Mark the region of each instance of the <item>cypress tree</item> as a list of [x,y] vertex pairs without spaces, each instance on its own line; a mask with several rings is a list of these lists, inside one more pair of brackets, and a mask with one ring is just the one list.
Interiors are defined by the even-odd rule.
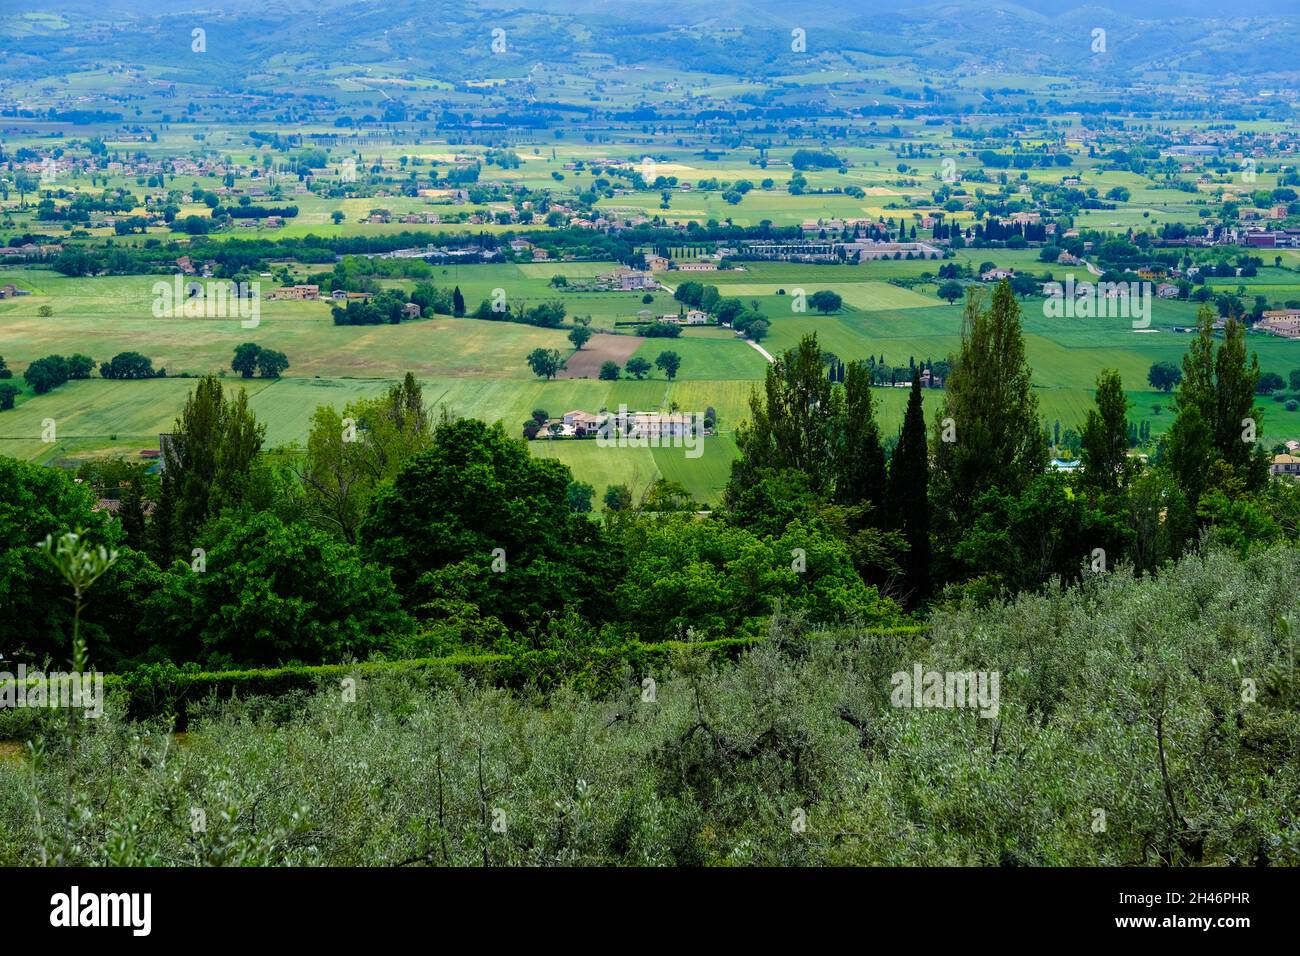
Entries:
[[734,462],[726,496],[729,502],[735,500],[735,495],[750,484],[762,468],[787,468],[803,471],[816,494],[825,497],[832,493],[835,476],[834,445],[837,427],[842,419],[842,397],[826,374],[821,349],[814,334],[803,336],[797,349],[786,351],[767,367],[763,393],[750,392],[750,420],[737,428],[736,437],[739,456]]
[[124,531],[127,545],[136,550],[144,551],[146,547],[146,525],[141,478],[137,475],[131,477],[121,498],[118,515]]
[[921,384],[918,376],[913,379],[908,403],[896,448],[890,464],[886,494],[886,518],[890,527],[900,532],[908,545],[908,550],[902,561],[907,589],[907,604],[912,607],[922,602],[930,592],[931,546],[930,542],[929,461]]
[[885,488],[885,458],[876,420],[868,366],[859,360],[845,366],[843,411],[835,452],[836,457],[835,502],[844,505],[855,505],[869,502],[875,510],[883,507]]

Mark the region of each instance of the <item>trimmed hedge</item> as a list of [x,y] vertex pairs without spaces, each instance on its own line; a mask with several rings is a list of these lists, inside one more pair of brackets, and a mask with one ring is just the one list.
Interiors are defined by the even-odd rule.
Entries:
[[[126,716],[132,720],[168,715],[180,730],[187,724],[188,705],[213,697],[220,699],[282,696],[296,692],[313,692],[327,685],[341,689],[341,681],[349,676],[359,680],[393,674],[412,674],[437,685],[463,678],[481,684],[519,688],[530,684],[544,690],[563,680],[574,680],[594,690],[607,689],[620,681],[625,672],[651,674],[668,669],[675,655],[687,652],[706,653],[716,660],[733,659],[760,642],[762,638],[726,638],[697,642],[671,641],[646,644],[639,642],[585,649],[580,653],[551,650],[530,651],[519,654],[459,654],[444,657],[209,672],[170,663],[145,665],[126,673],[105,675],[105,693],[110,696],[126,695]],[[870,633],[908,635],[924,631],[923,627],[874,629]]]

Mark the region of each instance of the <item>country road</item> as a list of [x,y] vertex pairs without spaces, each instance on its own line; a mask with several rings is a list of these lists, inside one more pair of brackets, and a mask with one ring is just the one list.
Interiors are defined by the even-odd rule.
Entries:
[[774,363],[775,361],[774,357],[758,343],[748,339],[744,339],[745,342],[761,354],[762,354],[769,363]]

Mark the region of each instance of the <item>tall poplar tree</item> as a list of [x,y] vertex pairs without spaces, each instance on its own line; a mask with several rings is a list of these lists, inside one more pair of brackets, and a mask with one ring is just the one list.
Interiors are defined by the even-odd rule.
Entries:
[[1098,377],[1095,397],[1096,407],[1089,410],[1081,438],[1081,462],[1083,466],[1082,482],[1103,492],[1113,493],[1124,483],[1129,469],[1128,442],[1127,401],[1118,371],[1104,368]]
[[1017,495],[1047,466],[1047,449],[1039,419],[1037,400],[1031,390],[1031,371],[1027,362],[1021,326],[1019,302],[1005,280],[996,287],[988,308],[983,308],[982,292],[972,289],[966,303],[959,355],[952,359],[943,403],[934,423],[934,499],[958,526],[969,522],[971,506],[980,493],[995,487],[1008,494]]
[[235,398],[225,399],[220,380],[210,375],[198,381],[163,448],[163,467],[161,477],[161,519],[167,523],[155,529],[161,559],[188,557],[195,534],[205,522],[226,507],[240,504],[249,489],[250,470],[264,439],[265,427],[257,422],[247,406],[247,393],[241,388]]
[[836,475],[834,452],[843,406],[843,397],[829,380],[815,333],[803,337],[797,349],[786,351],[767,367],[763,393],[753,392],[750,398],[750,420],[737,428],[736,441],[741,456],[733,464],[727,493],[729,502],[734,501],[764,468],[794,469],[808,476],[810,489],[822,498],[828,498],[833,492]]
[[1216,351],[1214,344],[1215,311],[1204,304],[1197,316],[1198,332],[1183,359],[1183,378],[1177,394],[1177,416],[1166,439],[1165,461],[1194,507],[1213,472],[1215,462],[1223,462],[1246,488],[1259,490],[1268,480],[1267,462],[1258,440],[1262,433],[1262,412],[1254,404],[1260,376],[1258,357],[1252,354],[1247,363],[1243,325],[1230,316],[1225,324],[1223,341]]

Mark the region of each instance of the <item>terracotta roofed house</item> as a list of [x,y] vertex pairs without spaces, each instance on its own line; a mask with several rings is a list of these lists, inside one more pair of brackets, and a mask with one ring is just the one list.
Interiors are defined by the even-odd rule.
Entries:
[[1280,454],[1273,457],[1270,469],[1271,474],[1276,475],[1300,475],[1300,457],[1288,454]]

